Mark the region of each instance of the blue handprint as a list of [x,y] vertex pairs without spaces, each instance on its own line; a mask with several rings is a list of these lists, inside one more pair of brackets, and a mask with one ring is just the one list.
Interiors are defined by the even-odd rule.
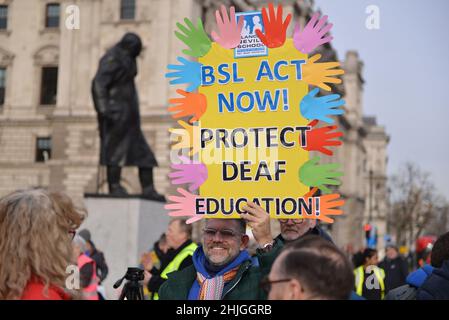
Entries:
[[341,96],[337,94],[328,95],[320,97],[315,97],[318,92],[319,92],[319,88],[315,88],[305,96],[302,100],[300,104],[300,109],[302,116],[309,120],[320,120],[332,124],[334,123],[334,119],[327,117],[333,115],[340,115],[344,114],[344,110],[337,108],[344,105],[345,101],[342,99],[340,99]]
[[178,70],[174,72],[166,73],[165,78],[175,78],[170,81],[170,84],[186,84],[184,83],[190,84],[186,91],[191,92],[199,87],[201,83],[201,68],[202,64],[194,61],[190,61],[182,57],[178,57],[177,59],[182,65],[177,65],[169,64],[168,67],[169,70]]

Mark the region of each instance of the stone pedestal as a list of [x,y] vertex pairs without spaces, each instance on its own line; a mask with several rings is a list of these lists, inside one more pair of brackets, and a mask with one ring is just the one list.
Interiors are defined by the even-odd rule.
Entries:
[[106,279],[103,283],[106,293],[108,299],[117,299],[119,291],[112,288],[114,283],[126,273],[127,267],[139,266],[140,257],[142,253],[149,250],[166,229],[170,219],[166,211],[163,207],[163,203],[140,199],[141,198],[116,198],[85,195],[85,203],[89,216],[79,229],[87,228],[91,232],[92,240],[99,250],[103,251],[109,268],[109,273]]

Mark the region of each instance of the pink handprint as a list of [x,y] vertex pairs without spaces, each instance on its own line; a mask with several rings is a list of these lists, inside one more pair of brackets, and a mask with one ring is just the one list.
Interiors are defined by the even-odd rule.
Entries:
[[201,215],[196,215],[195,207],[196,198],[199,196],[190,193],[182,188],[178,188],[177,191],[183,196],[168,196],[168,200],[173,202],[164,206],[165,209],[170,211],[168,216],[175,217],[191,217],[185,222],[188,224],[195,222],[202,219],[204,217]]
[[235,10],[234,6],[231,6],[230,11],[230,16],[229,18],[226,9],[223,4],[221,7],[222,16],[220,16],[220,12],[217,10],[215,14],[216,18],[217,25],[220,34],[218,34],[214,31],[212,31],[212,39],[219,44],[224,48],[228,49],[232,49],[236,47],[240,44],[241,37],[241,33],[243,26],[244,21],[244,17],[242,15],[236,23],[235,14]]
[[208,177],[208,173],[207,168],[204,163],[195,163],[188,158],[184,156],[180,156],[181,164],[172,164],[171,167],[174,170],[179,170],[172,172],[167,176],[172,180],[172,184],[190,184],[188,189],[192,192],[196,190],[206,181]]
[[331,36],[324,37],[332,28],[333,24],[328,24],[324,26],[326,22],[328,17],[326,16],[322,17],[318,22],[319,13],[315,13],[311,19],[307,24],[301,33],[299,24],[296,24],[293,37],[295,48],[303,53],[308,54],[316,48],[321,45],[331,41],[334,38]]

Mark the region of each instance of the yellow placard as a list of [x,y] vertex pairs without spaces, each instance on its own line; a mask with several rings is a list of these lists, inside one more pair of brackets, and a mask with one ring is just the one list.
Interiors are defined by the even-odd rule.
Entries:
[[198,91],[206,96],[207,110],[201,118],[200,125],[200,161],[207,166],[208,178],[200,188],[201,202],[197,204],[197,210],[207,212],[207,218],[235,218],[239,216],[239,208],[245,205],[245,200],[256,201],[269,212],[272,218],[300,218],[301,206],[306,204],[302,198],[310,189],[298,179],[298,169],[309,159],[308,152],[301,148],[308,122],[301,114],[299,108],[300,102],[308,91],[308,85],[302,81],[302,65],[307,61],[307,55],[300,52],[294,47],[292,39],[287,39],[282,47],[268,50],[268,56],[245,58],[234,58],[234,50],[224,49],[216,43],[212,43],[212,49],[203,57],[199,58],[202,68],[202,84]]

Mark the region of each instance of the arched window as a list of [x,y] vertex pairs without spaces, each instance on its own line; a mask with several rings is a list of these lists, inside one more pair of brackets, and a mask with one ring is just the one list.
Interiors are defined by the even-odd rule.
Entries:
[[39,70],[39,79],[36,81],[40,81],[39,102],[41,106],[52,105],[56,105],[57,97],[58,70],[59,56],[59,48],[56,46],[48,45],[39,49],[34,55],[35,64]]

